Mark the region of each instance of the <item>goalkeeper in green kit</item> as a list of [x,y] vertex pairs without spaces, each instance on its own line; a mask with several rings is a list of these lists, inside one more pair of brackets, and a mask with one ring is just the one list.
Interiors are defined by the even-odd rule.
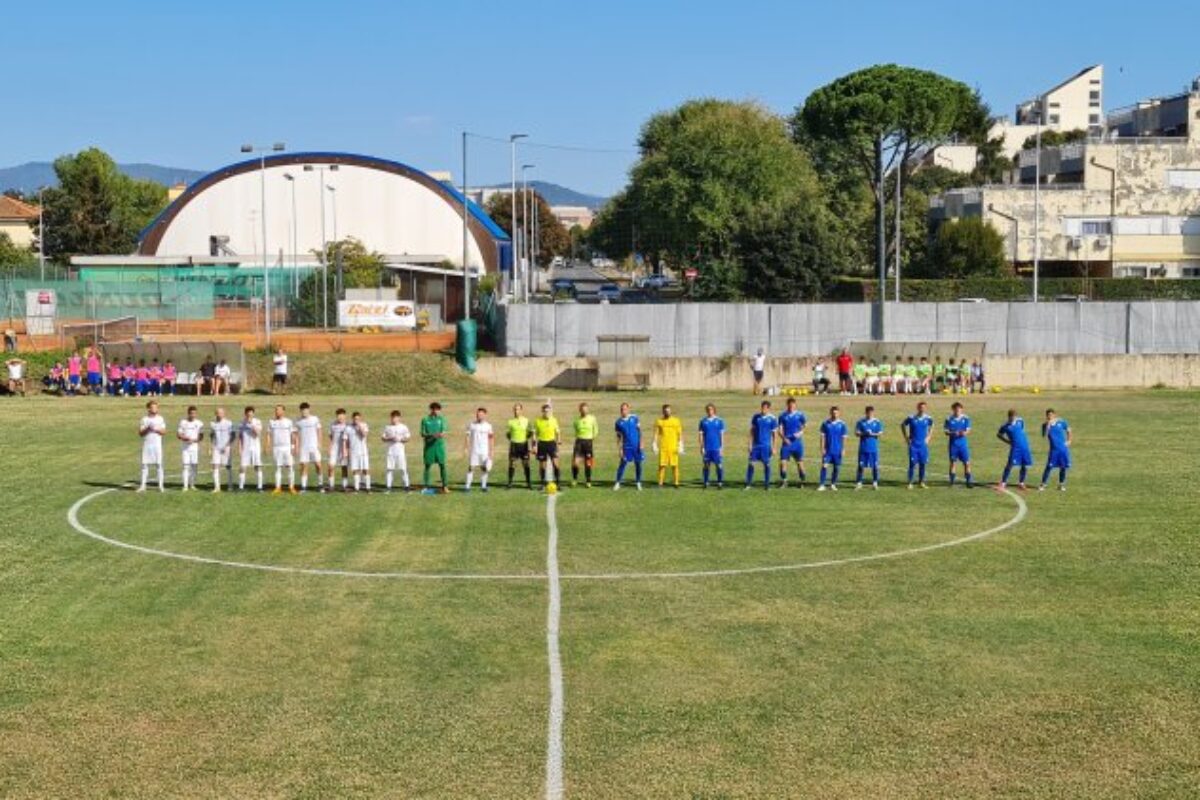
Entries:
[[420,432],[424,445],[423,453],[424,467],[423,494],[435,494],[436,490],[432,487],[430,480],[432,467],[436,465],[439,469],[441,481],[441,493],[449,493],[447,482],[445,437],[448,427],[445,419],[441,414],[441,404],[434,402],[429,405],[429,414],[420,421]]

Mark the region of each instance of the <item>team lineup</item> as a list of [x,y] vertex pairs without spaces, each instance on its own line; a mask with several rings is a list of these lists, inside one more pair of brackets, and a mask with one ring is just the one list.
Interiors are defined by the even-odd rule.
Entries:
[[[235,448],[237,456],[237,490],[245,490],[252,472],[256,491],[264,491],[264,438],[270,448],[274,470],[273,494],[307,492],[311,475],[319,492],[341,491],[372,492],[370,427],[361,413],[338,408],[327,430],[305,401],[294,421],[279,404],[265,425],[251,405],[237,424],[219,407],[210,422],[199,420],[197,406],[189,406],[175,433],[181,445],[182,491],[196,490],[203,440],[209,441],[213,493],[234,488]],[[745,490],[755,487],[759,468],[763,489],[772,488],[772,462],[778,459],[778,487],[789,486],[789,469],[795,467],[795,486],[806,485],[804,437],[809,421],[792,396],[779,416],[765,400],[749,422]],[[817,491],[837,491],[850,437],[858,438],[856,489],[880,487],[880,443],[886,427],[870,404],[851,428],[835,404],[818,428],[820,464]],[[557,491],[563,431],[549,401],[532,420],[517,403],[503,429],[508,445],[507,487],[511,489],[519,465],[527,488],[534,489],[531,461],[537,460],[541,489]],[[422,445],[423,494],[448,493],[447,440],[452,433],[439,403],[433,402],[416,431]],[[657,485],[680,487],[685,434],[683,424],[666,403],[655,423],[649,446],[657,456]],[[485,407],[478,407],[465,430],[464,445],[467,467],[463,489],[470,492],[477,476],[481,490],[487,492],[495,458],[496,434]],[[935,423],[924,400],[899,425],[908,456],[907,487],[926,488]],[[703,488],[724,488],[728,426],[711,402],[697,426]],[[634,488],[643,489],[645,450],[641,421],[625,401],[614,424],[619,456],[612,488],[619,491],[632,464]],[[955,486],[960,466],[965,487],[975,486],[969,441],[974,428],[961,402],[954,402],[941,427],[947,442],[949,484]],[[168,430],[157,401],[150,400],[137,430],[142,443],[140,492],[145,492],[153,470],[159,491],[165,491],[163,442]],[[1065,492],[1074,436],[1066,420],[1047,408],[1040,431],[1049,449],[1038,490],[1045,490],[1057,470],[1059,489]],[[392,410],[379,438],[385,447],[385,492],[399,488],[412,490],[405,445],[414,437],[398,410]],[[1012,408],[996,435],[1009,449],[998,487],[1004,489],[1017,468],[1017,486],[1023,490],[1034,459],[1024,421]],[[572,484],[592,488],[599,423],[584,401],[572,426],[575,439],[570,461]],[[430,480],[437,469],[438,486]]]

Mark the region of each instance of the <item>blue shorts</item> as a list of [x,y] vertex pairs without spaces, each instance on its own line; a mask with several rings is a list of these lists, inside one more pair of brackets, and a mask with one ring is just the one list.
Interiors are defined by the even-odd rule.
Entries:
[[772,455],[770,446],[757,445],[751,448],[749,458],[750,462],[756,462],[769,463]]
[[95,387],[100,386],[102,381],[100,373],[96,372],[88,372],[87,379],[89,386]]
[[1011,449],[1008,462],[1010,466],[1025,467],[1033,466],[1034,462],[1031,452],[1027,447],[1020,449]]
[[1051,449],[1049,453],[1047,465],[1051,468],[1066,469],[1071,467],[1071,462],[1070,451],[1067,449]]
[[826,452],[822,458],[822,463],[837,466],[841,466],[843,455],[842,453],[834,453]]
[[720,450],[706,450],[703,453],[703,462],[706,464],[718,465],[722,464],[723,460],[722,454]]
[[144,395],[147,393],[148,385],[147,381],[141,380],[137,380],[135,383],[135,387],[136,393],[140,395]]
[[69,382],[72,387],[80,385],[80,375],[71,375],[69,378]]
[[949,459],[951,463],[956,461],[966,463],[970,461],[970,456],[969,447],[965,439],[956,439],[951,441],[949,448]]
[[858,466],[864,468],[877,469],[879,466],[879,454],[876,452],[868,452],[866,453],[860,452],[858,458]]
[[644,460],[644,451],[639,448],[625,448],[622,453],[621,460],[630,463],[642,463]]
[[803,460],[804,454],[804,447],[802,439],[796,439],[791,441],[785,441],[781,448],[780,455],[780,459],[784,461],[791,459]]
[[909,447],[909,460],[911,464],[918,465],[928,465],[929,461],[929,450],[927,446]]

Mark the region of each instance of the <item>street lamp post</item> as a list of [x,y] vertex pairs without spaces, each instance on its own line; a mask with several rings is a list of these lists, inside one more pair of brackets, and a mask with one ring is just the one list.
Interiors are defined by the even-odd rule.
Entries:
[[282,152],[285,148],[285,143],[277,142],[269,147],[250,144],[245,144],[240,147],[242,153],[258,153],[260,157],[260,215],[263,255],[264,307],[266,344],[270,348],[272,332],[270,284],[269,275],[269,251],[267,245],[266,188],[265,175],[265,160],[267,152]]
[[317,172],[319,180],[318,187],[318,197],[320,204],[321,238],[322,295],[323,309],[323,328],[327,330],[329,326],[328,311],[328,267],[327,263],[328,251],[326,233],[325,200],[325,171],[336,172],[340,169],[337,164],[332,164],[327,167],[307,164],[302,168],[306,172]]
[[1033,244],[1033,303],[1037,304],[1039,297],[1040,247],[1040,219],[1041,215],[1040,202],[1040,175],[1041,147],[1043,117],[1045,101],[1043,96],[1038,98],[1035,155],[1034,219]]
[[296,197],[295,176],[290,173],[284,173],[283,177],[288,182],[291,192],[292,218],[291,231],[292,235],[291,239],[293,262],[293,291],[294,297],[298,298],[299,290],[298,265],[298,223]]
[[522,188],[522,238],[524,245],[523,276],[524,297],[527,303],[530,299],[532,283],[531,260],[532,246],[531,237],[532,233],[529,212],[530,200],[528,186],[527,171],[535,167],[535,164],[523,164],[521,168]]
[[517,250],[518,242],[516,222],[516,204],[517,200],[516,189],[516,142],[521,139],[527,138],[528,134],[511,134],[509,138],[510,146],[510,230],[512,261],[512,294],[515,299],[516,295],[515,281],[517,277],[518,261],[518,254]]
[[462,234],[462,263],[464,282],[463,286],[464,298],[463,317],[464,321],[471,319],[470,288],[470,277],[468,257],[468,216],[469,212],[467,191],[468,187],[467,169],[468,165],[468,132],[463,131],[462,136],[462,194],[463,198],[462,217],[463,221]]
[[[326,184],[325,189],[330,192],[331,197],[333,240],[336,253],[340,256],[340,245],[338,237],[337,222],[337,204],[336,187]],[[340,257],[335,259],[335,300],[342,300],[343,280],[342,263]]]
[[39,196],[38,225],[38,252],[41,282],[45,283],[45,252],[44,247],[45,235],[44,212],[44,187],[40,187],[38,192]]

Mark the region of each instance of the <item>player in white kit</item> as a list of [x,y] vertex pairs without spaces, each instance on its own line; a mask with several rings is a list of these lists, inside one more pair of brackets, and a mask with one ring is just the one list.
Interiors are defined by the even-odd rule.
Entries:
[[353,485],[356,492],[361,491],[370,492],[371,488],[370,469],[368,447],[369,428],[359,412],[354,412],[346,432],[348,440],[349,468],[353,476]]
[[218,494],[221,490],[220,472],[223,467],[227,472],[226,483],[228,487],[232,489],[232,462],[231,457],[233,441],[233,424],[226,416],[226,410],[222,407],[218,407],[215,413],[215,418],[210,424],[210,434],[211,456],[213,479],[213,492]]
[[481,491],[488,492],[488,477],[492,468],[495,437],[493,427],[487,420],[487,409],[481,407],[476,410],[475,419],[467,425],[466,444],[468,464],[465,482],[465,491],[470,492],[475,471],[479,470],[481,474]]
[[282,473],[286,468],[288,479],[288,493],[296,494],[294,466],[297,442],[296,428],[292,420],[286,416],[285,407],[278,404],[274,410],[274,415],[269,424],[269,428],[275,468],[275,486],[272,494],[282,494]]
[[263,491],[262,449],[261,450],[262,428],[261,421],[255,417],[255,407],[247,406],[244,412],[244,417],[238,427],[238,440],[240,455],[239,491],[245,489],[246,469],[252,467],[256,470],[258,491]]
[[341,472],[342,490],[346,491],[348,487],[348,440],[347,436],[348,426],[345,408],[338,408],[335,413],[335,421],[330,425],[329,432],[328,487],[331,492],[335,489],[336,474],[339,467]]
[[407,466],[405,443],[411,439],[411,433],[409,429],[401,420],[400,410],[393,410],[390,414],[390,424],[385,427],[381,439],[387,444],[386,459],[386,486],[389,494],[393,486],[393,473],[398,470],[401,474],[403,485],[407,492],[410,488],[410,481]]
[[182,491],[196,488],[196,481],[198,470],[200,442],[203,437],[204,423],[197,418],[197,408],[193,406],[188,406],[185,419],[181,420],[177,429],[177,437],[182,443]]
[[300,404],[300,417],[295,423],[299,439],[299,458],[301,489],[302,493],[307,491],[309,465],[312,465],[316,474],[316,482],[321,491],[324,492],[324,485],[321,472],[322,458],[320,440],[321,424],[319,418],[311,413],[310,403],[304,402]]
[[158,487],[160,492],[165,491],[163,467],[162,437],[166,432],[166,425],[165,421],[158,411],[158,402],[151,401],[146,404],[146,415],[140,420],[138,434],[142,441],[141,483],[138,492],[145,492],[150,467],[154,466],[157,470]]

